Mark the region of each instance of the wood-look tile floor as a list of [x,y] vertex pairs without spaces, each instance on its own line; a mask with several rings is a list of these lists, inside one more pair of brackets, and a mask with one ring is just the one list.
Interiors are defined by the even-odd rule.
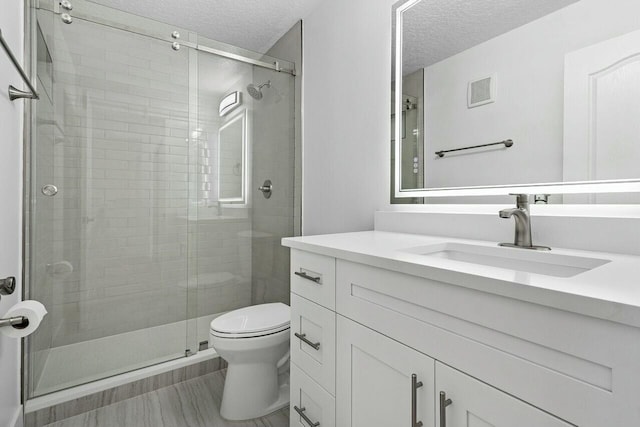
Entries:
[[224,420],[220,415],[219,411],[223,387],[225,370],[212,373],[148,393],[47,425],[46,427],[289,427],[289,409],[285,408],[262,418],[246,421],[232,422]]

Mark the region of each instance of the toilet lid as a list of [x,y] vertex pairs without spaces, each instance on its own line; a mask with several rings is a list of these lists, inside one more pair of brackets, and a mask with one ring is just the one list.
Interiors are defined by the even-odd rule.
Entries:
[[290,307],[282,303],[270,303],[247,307],[229,312],[214,319],[211,323],[210,327],[211,331],[224,334],[238,334],[242,335],[247,334],[254,335],[258,333],[278,331],[288,328],[290,323]]

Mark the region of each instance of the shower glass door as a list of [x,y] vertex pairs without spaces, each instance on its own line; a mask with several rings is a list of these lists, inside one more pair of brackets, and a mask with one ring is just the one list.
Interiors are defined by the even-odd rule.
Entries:
[[[33,11],[37,22],[31,34],[37,42],[37,78],[42,97],[35,105],[28,177],[29,190],[27,247],[29,298],[41,301],[49,312],[39,330],[28,339],[28,398],[184,356],[187,349],[197,351],[187,327],[189,290],[194,290],[189,253],[194,250],[193,233],[189,234],[189,220],[194,218],[193,187],[190,183],[197,160],[197,148],[190,144],[190,128],[196,108],[189,108],[193,93],[194,53],[190,48],[173,49],[171,42],[101,24],[82,18],[82,3],[75,3],[73,23],[65,23],[54,9]],[[127,14],[115,17],[126,24]]]
[[[300,95],[292,63],[201,37],[195,33],[84,0],[73,0],[73,10],[65,11],[57,0],[39,0],[30,12],[30,35],[40,100],[33,105],[29,127],[30,143],[26,148],[27,225],[25,231],[25,290],[27,298],[41,301],[49,312],[37,332],[25,340],[25,387],[27,399],[189,355],[207,347],[210,321],[224,312],[254,304],[289,301],[289,251],[280,244],[281,238],[299,233],[300,223],[300,155],[295,144],[296,127],[295,104]],[[275,188],[269,199],[256,189],[269,179]],[[211,349],[203,358],[216,355]]]

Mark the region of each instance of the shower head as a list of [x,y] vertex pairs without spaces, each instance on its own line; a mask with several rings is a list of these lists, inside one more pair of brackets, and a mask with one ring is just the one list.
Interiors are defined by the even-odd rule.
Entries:
[[258,86],[252,83],[247,86],[247,91],[251,97],[255,99],[256,100],[260,100],[263,96],[262,92],[262,88],[266,86],[268,89],[271,85],[271,83],[272,82],[268,81]]

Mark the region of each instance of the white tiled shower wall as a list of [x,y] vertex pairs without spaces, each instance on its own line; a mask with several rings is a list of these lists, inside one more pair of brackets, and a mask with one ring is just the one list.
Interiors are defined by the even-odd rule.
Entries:
[[253,66],[206,54],[198,54],[198,123],[196,132],[199,150],[198,163],[198,179],[192,180],[199,187],[198,196],[197,220],[190,223],[191,242],[196,245],[194,253],[196,265],[191,269],[197,273],[197,290],[196,315],[201,316],[222,312],[249,305],[251,301],[251,227],[249,207],[245,204],[226,205],[218,201],[218,169],[221,164],[226,171],[226,159],[220,160],[218,143],[219,129],[247,109],[247,120],[251,121],[252,105],[245,95],[242,107],[223,117],[219,117],[219,102],[229,93],[243,90],[252,80]]
[[[268,54],[297,64],[297,75],[295,81],[290,75],[255,68],[254,75],[257,82],[272,81],[272,87],[264,91],[265,95],[262,100],[254,102],[253,171],[253,178],[251,187],[256,188],[262,185],[265,179],[270,179],[274,186],[274,192],[268,200],[257,193],[254,199],[252,213],[252,220],[254,236],[252,243],[252,304],[275,302],[289,302],[290,295],[289,276],[289,249],[281,245],[281,238],[300,234],[301,224],[301,171],[300,118],[296,115],[301,97],[301,39],[302,23],[298,22],[269,50]],[[270,125],[277,122],[278,126]]]
[[54,324],[52,347],[178,320],[186,316],[185,288],[176,285],[187,278],[188,153],[189,100],[187,51],[173,52],[164,44],[81,21],[70,25],[56,24],[53,44],[55,115],[61,129],[54,146],[54,178],[61,192],[56,197],[53,224],[56,259],[51,261],[71,263],[75,271],[55,275],[53,281],[54,297],[51,315]]

